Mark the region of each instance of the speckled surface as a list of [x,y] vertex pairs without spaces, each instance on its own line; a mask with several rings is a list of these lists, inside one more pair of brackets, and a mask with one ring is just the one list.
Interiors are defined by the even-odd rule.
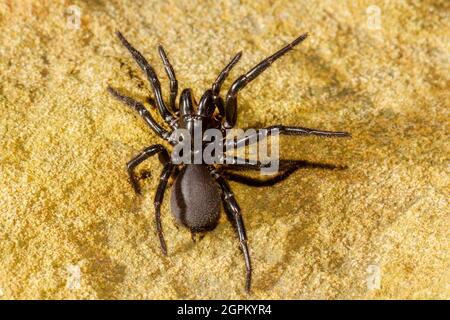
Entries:
[[[0,0],[0,299],[120,298],[155,299],[204,298],[309,299],[360,298],[450,298],[448,135],[449,81],[449,3],[445,1],[259,1],[111,1],[20,1]],[[230,77],[234,78],[306,30],[311,37],[246,88],[240,96],[239,127],[257,127],[279,123],[353,132],[352,140],[328,140],[313,138],[281,138],[281,157],[347,165],[347,171],[301,170],[276,187],[258,189],[232,183],[245,219],[254,267],[252,296],[244,293],[244,263],[234,231],[223,216],[217,228],[195,244],[187,230],[175,228],[167,200],[163,206],[163,223],[170,256],[162,256],[154,229],[152,200],[161,167],[155,158],[140,167],[153,173],[143,186],[144,197],[134,196],[123,166],[141,148],[160,141],[137,116],[106,94],[108,83],[143,101],[151,95],[144,77],[113,35],[119,28],[146,56],[159,73],[165,94],[169,86],[155,48],[159,42],[165,45],[182,87],[193,87],[197,97],[213,82],[220,68],[240,49],[245,53]],[[81,11],[79,29],[75,12],[69,5],[76,5]],[[372,15],[377,9],[369,5],[379,7],[381,20]]]

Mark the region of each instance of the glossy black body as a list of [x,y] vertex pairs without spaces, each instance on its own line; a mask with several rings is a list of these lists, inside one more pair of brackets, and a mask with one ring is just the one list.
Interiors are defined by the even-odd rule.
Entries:
[[204,232],[209,231],[215,228],[220,217],[220,208],[221,202],[220,189],[208,170],[207,166],[203,165],[190,164],[184,166],[180,171],[171,189],[171,193],[170,204],[172,213],[178,223],[188,228],[193,232]]

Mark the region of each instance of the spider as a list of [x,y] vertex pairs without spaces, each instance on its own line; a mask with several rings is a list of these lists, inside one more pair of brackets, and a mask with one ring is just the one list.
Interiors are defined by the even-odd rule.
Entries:
[[[145,160],[156,154],[163,166],[154,200],[154,208],[156,227],[162,253],[168,255],[161,222],[161,206],[169,178],[174,176],[170,200],[171,211],[177,223],[191,230],[192,235],[201,234],[214,229],[219,222],[221,202],[228,218],[236,231],[245,261],[246,271],[245,290],[250,293],[252,269],[245,226],[240,208],[227,180],[240,182],[252,186],[270,186],[285,179],[297,169],[306,167],[332,169],[336,166],[305,161],[280,160],[280,171],[275,175],[264,180],[243,175],[235,171],[250,170],[259,170],[265,166],[261,162],[251,163],[240,163],[238,158],[233,158],[231,163],[209,165],[205,163],[199,164],[182,163],[178,164],[173,163],[168,151],[162,144],[154,144],[146,148],[127,163],[127,170],[130,182],[136,193],[140,195],[141,191],[135,171],[136,167]],[[221,95],[221,87],[230,72],[240,59],[243,52],[238,52],[222,70],[211,87],[205,91],[198,104],[194,99],[192,89],[183,89],[177,105],[178,82],[173,68],[162,45],[158,46],[159,54],[170,82],[170,98],[168,104],[164,101],[159,80],[155,71],[139,51],[132,46],[121,33],[116,32],[119,39],[145,74],[155,97],[148,102],[157,109],[165,122],[164,126],[157,122],[143,104],[109,86],[108,91],[114,97],[138,113],[154,133],[174,146],[179,142],[172,138],[172,133],[179,128],[188,129],[190,133],[197,125],[202,125],[203,130],[214,128],[224,131],[234,127],[237,119],[238,93],[279,58],[307,38],[307,33],[301,35],[272,55],[263,60],[233,82],[224,99]],[[324,137],[349,137],[350,133],[318,130],[301,127],[277,125],[266,128],[270,131],[277,128],[278,134],[293,135],[312,135]],[[239,147],[251,141],[251,135],[232,140],[234,147]]]

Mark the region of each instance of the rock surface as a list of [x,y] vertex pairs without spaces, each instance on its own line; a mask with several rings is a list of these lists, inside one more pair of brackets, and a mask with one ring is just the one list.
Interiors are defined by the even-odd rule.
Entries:
[[[450,298],[448,135],[449,81],[449,2],[330,1],[222,1],[3,1],[0,7],[0,299],[136,298],[140,299],[223,298],[287,299],[382,298]],[[174,65],[181,87],[193,87],[197,99],[236,52],[243,50],[244,56],[229,78],[234,78],[306,30],[311,36],[291,53],[281,59],[241,93],[238,127],[259,127],[278,123],[352,132],[353,139],[281,138],[281,157],[347,165],[347,170],[302,169],[275,187],[254,188],[231,183],[244,215],[254,267],[252,296],[244,294],[244,263],[234,231],[223,215],[217,228],[195,244],[187,230],[176,228],[169,211],[168,191],[162,210],[169,257],[162,256],[154,228],[152,200],[162,165],[153,158],[140,167],[152,173],[143,185],[143,197],[135,196],[126,178],[125,163],[142,148],[160,141],[135,114],[109,96],[105,89],[109,84],[144,102],[151,96],[146,80],[113,33],[120,29],[134,45],[142,51],[159,73],[166,98],[169,86],[155,46],[162,42]]]

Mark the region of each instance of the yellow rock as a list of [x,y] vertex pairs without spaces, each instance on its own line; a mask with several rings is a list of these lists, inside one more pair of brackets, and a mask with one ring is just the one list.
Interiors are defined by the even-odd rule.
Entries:
[[403,3],[382,1],[220,1],[73,1],[73,7],[66,1],[0,1],[0,299],[139,298],[244,298],[244,263],[234,231],[223,216],[218,227],[194,244],[188,231],[174,226],[167,200],[163,206],[163,224],[169,252],[168,258],[161,254],[154,228],[152,201],[161,166],[154,158],[141,167],[153,174],[144,184],[142,199],[133,194],[123,166],[141,148],[160,141],[138,117],[106,93],[108,83],[143,101],[151,96],[147,82],[113,33],[120,29],[156,68],[166,95],[169,86],[155,48],[164,43],[182,87],[193,87],[198,98],[234,54],[243,49],[244,57],[232,73],[232,79],[306,30],[311,36],[290,54],[282,58],[241,93],[238,127],[263,126],[279,123],[353,132],[352,140],[329,140],[310,138],[282,138],[281,157],[348,165],[348,170],[300,170],[278,186],[258,189],[231,183],[245,218],[254,268],[252,298],[298,299],[309,298],[392,298],[449,299],[449,187],[448,168],[449,46],[448,1]]

